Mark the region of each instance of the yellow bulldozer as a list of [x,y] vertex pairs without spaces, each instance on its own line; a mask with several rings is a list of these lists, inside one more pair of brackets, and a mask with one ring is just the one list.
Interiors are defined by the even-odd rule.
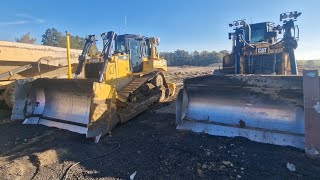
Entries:
[[[305,103],[310,103],[306,101],[308,94],[303,92],[314,86],[319,90],[319,79],[317,73],[312,72],[306,73],[306,78],[314,78],[318,85],[306,82],[304,77],[298,75],[298,71],[294,51],[297,47],[297,42],[299,38],[299,28],[294,23],[302,13],[296,12],[282,13],[279,18],[283,25],[276,25],[270,22],[251,24],[246,23],[245,20],[235,21],[229,25],[234,28],[234,32],[229,34],[229,39],[233,41],[232,52],[223,58],[223,68],[215,71],[213,75],[192,78],[184,80],[184,87],[179,93],[176,102],[176,121],[178,129],[191,130],[197,132],[202,132],[214,135],[231,137],[240,136],[248,138],[254,141],[282,145],[287,145],[301,148],[305,148],[305,137],[307,133],[304,128],[311,128],[306,125],[305,116],[306,110]],[[316,93],[314,100],[319,99],[320,95]],[[314,107],[318,107],[313,103]]]
[[152,37],[150,38],[138,35],[128,34],[118,35],[111,31],[106,33],[101,34],[103,41],[103,49],[101,55],[94,57],[86,58],[90,48],[96,41],[95,35],[89,35],[86,40],[82,53],[79,57],[79,63],[76,70],[74,79],[57,79],[39,78],[30,82],[21,80],[18,84],[15,90],[15,102],[12,112],[12,120],[23,119],[23,124],[40,124],[64,129],[86,135],[87,138],[93,138],[95,142],[98,142],[101,136],[111,131],[117,124],[126,122],[147,109],[156,102],[161,102],[165,101],[174,93],[175,85],[166,81],[163,71],[167,71],[167,61],[160,57],[157,49],[160,39]]

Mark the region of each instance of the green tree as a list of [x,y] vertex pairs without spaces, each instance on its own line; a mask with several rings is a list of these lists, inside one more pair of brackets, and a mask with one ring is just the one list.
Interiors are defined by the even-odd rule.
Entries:
[[[66,48],[66,36],[64,33],[60,32],[55,28],[48,28],[42,36],[42,44],[45,45],[51,46],[60,47]],[[85,42],[85,38],[81,37],[76,35],[76,36],[71,35],[70,38],[70,48],[73,49],[83,49]],[[96,45],[93,45],[91,49],[90,50],[90,54],[95,54],[99,53],[99,51]]]
[[177,50],[174,52],[163,52],[162,51],[161,56],[168,61],[168,65],[171,66],[181,66],[185,65],[198,66],[206,66],[215,63],[221,63],[223,58],[223,57],[229,52],[225,50],[218,52],[214,51],[210,52],[208,51],[204,51],[200,52],[196,51],[190,53],[187,51],[181,50]]
[[70,41],[70,47],[73,49],[83,49],[85,42],[85,38],[78,36],[72,36],[71,34]]
[[42,41],[43,45],[59,47],[66,47],[65,42],[65,37],[64,39],[63,34],[56,29],[54,28],[50,28],[45,31],[45,32],[42,36]]
[[222,50],[218,53],[226,55],[226,54],[230,53],[226,50]]
[[15,41],[17,42],[31,44],[35,44],[36,40],[36,38],[32,38],[30,32],[29,32],[25,34],[23,34],[20,38],[16,38]]

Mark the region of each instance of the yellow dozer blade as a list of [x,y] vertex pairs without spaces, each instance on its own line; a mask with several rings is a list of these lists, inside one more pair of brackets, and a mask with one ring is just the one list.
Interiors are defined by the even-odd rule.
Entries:
[[84,134],[89,138],[95,138],[97,142],[101,136],[111,130],[119,121],[116,114],[116,91],[114,87],[106,84],[99,83],[89,79],[37,79],[31,82],[27,82],[23,80],[18,80],[18,86],[15,90],[15,103],[12,112],[11,120],[23,119],[25,124],[41,124],[68,130],[76,133]]
[[87,138],[94,138],[95,142],[98,142],[101,136],[109,132],[118,124],[124,123],[146,110],[155,103],[166,101],[174,90],[174,84],[168,83],[162,78],[161,84],[157,84],[155,80],[160,77],[164,78],[161,73],[155,72],[143,76],[135,77],[130,81],[122,81],[127,84],[121,88],[116,89],[116,83],[111,84],[100,83],[93,79],[55,79],[41,78],[34,80],[30,79],[26,80],[16,80],[13,95],[14,102],[11,119],[14,120],[24,120],[23,124],[40,124],[52,127],[55,127],[86,135]]
[[242,136],[254,141],[280,145],[287,145],[300,148],[304,148],[305,140],[303,87],[303,76],[273,76],[251,75],[237,75],[227,76],[211,75],[184,80],[184,87],[179,93],[176,102],[176,117],[177,129],[185,129],[214,135],[231,137]]

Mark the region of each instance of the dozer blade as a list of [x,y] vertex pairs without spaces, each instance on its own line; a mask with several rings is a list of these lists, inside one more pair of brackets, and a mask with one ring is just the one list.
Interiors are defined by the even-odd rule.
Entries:
[[93,138],[97,141],[99,140],[100,136],[108,132],[118,123],[118,119],[116,115],[116,95],[115,88],[108,85],[95,82],[93,80],[83,79],[36,79],[35,81],[29,82],[20,81],[15,95],[15,102],[11,119],[13,120],[20,119],[24,119],[24,124],[41,124],[68,130],[76,133],[84,134],[89,138]]
[[220,76],[211,75],[207,76],[193,78],[184,80],[184,87],[179,93],[176,102],[176,117],[177,129],[184,129],[191,130],[195,132],[202,132],[214,135],[231,137],[242,136],[254,141],[280,145],[287,145],[300,148],[304,148],[305,141],[304,137],[305,131],[304,124],[303,91],[303,80],[302,76],[272,76],[250,75]]

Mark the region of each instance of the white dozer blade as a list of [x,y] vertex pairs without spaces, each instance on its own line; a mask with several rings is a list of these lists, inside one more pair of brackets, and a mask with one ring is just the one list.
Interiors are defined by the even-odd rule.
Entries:
[[303,149],[305,144],[304,110],[303,103],[303,76],[278,76],[244,75],[222,76],[209,75],[211,76],[205,76],[187,79],[184,82],[184,88],[180,90],[176,102],[176,117],[177,129],[182,129],[211,134],[219,136],[234,137],[238,136],[245,137],[253,141],[272,144],[291,146]]
[[55,127],[86,135],[89,138],[95,138],[97,142],[101,135],[112,129],[118,122],[116,115],[115,117],[116,110],[110,99],[94,98],[100,95],[99,91],[102,91],[106,89],[106,85],[86,79],[37,79],[31,82],[18,81],[18,86],[15,91],[15,103],[13,107],[11,120],[24,120],[23,124],[40,124],[52,127]]

